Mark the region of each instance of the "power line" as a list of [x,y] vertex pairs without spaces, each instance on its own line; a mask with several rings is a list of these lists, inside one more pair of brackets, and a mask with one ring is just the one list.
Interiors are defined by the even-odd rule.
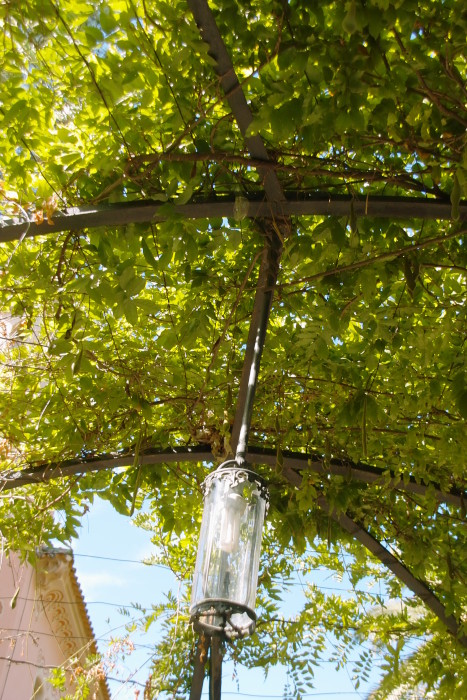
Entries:
[[[78,553],[74,553],[74,557],[80,557],[101,560],[138,564],[145,566],[164,569],[173,573],[173,570],[169,567],[165,565],[157,563],[148,563],[141,560],[137,560],[111,557],[99,555],[94,555]],[[341,592],[366,593],[377,596],[386,597],[392,597],[387,593],[382,593],[374,594],[369,591],[365,591],[352,588],[347,588],[324,586],[311,582],[311,585],[315,586],[321,590],[329,590]],[[297,581],[292,581],[290,582],[285,582],[284,587],[285,589],[290,586],[298,586],[303,587],[304,583]],[[297,568],[293,573],[308,575]],[[310,582],[305,582],[305,585],[310,585]],[[328,570],[323,565],[323,570]]]
[[173,573],[172,569],[166,565],[161,564],[157,563],[151,563],[140,560],[127,559],[123,558],[118,558],[99,555],[93,555],[73,552],[73,556],[74,558],[78,557],[95,559],[102,560],[119,562],[126,563],[132,563],[150,567],[160,568],[164,569]]
[[[312,697],[335,697],[339,696],[341,697],[347,695],[362,696],[358,691],[335,691],[333,692],[322,692],[300,693],[301,698]],[[221,695],[228,695],[242,697],[256,698],[262,700],[273,700],[277,699],[284,700],[284,694],[280,695],[268,695],[270,694],[262,695],[257,693],[253,694],[231,691],[223,691]]]
[[[141,612],[140,608],[134,605],[123,604],[106,601],[85,601],[86,606],[93,605],[105,605],[124,609],[133,610]],[[57,604],[57,601],[44,600],[40,597],[36,598],[17,596],[16,601],[30,602],[35,603],[42,603],[46,607]],[[81,601],[74,601],[60,600],[58,603],[66,605],[75,605],[82,606]],[[11,600],[11,596],[0,596],[0,600]],[[144,608],[146,606],[140,606]]]

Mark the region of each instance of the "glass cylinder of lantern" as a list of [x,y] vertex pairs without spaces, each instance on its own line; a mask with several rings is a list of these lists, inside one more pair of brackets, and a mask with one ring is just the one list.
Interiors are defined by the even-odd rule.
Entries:
[[228,638],[242,637],[252,633],[255,628],[256,616],[254,611],[258,576],[262,530],[268,503],[268,493],[265,483],[259,476],[232,460],[224,463],[207,477],[203,484],[204,508],[193,585],[190,612],[194,628],[209,635],[222,635]]

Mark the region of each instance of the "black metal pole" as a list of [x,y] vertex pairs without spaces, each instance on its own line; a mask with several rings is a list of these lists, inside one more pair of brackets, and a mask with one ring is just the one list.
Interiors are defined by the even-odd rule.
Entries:
[[208,641],[202,637],[198,640],[194,663],[193,676],[190,694],[190,700],[200,700],[204,682],[206,658],[207,656],[207,648]]
[[222,664],[222,643],[220,638],[216,636],[211,637],[210,656],[210,687],[209,700],[220,700],[221,698]]
[[282,249],[281,243],[272,226],[271,226],[266,239],[266,244],[261,263],[257,289],[245,356],[232,435],[232,443],[236,453],[235,461],[241,464],[245,462],[254,400],[262,354],[264,346],[269,316],[279,269],[279,261]]
[[261,358],[264,346],[268,321],[270,304],[272,297],[272,291],[263,295],[263,304],[261,308],[254,341],[252,361],[250,367],[248,382],[245,400],[242,413],[240,431],[236,452],[235,460],[240,464],[244,462],[247,448],[254,398],[256,390]]

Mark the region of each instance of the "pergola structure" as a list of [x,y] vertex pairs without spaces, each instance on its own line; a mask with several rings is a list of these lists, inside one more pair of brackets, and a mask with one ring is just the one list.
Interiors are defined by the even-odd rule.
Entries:
[[[254,220],[264,239],[252,313],[230,442],[234,454],[237,447],[250,385],[250,373],[261,314],[267,309],[263,322],[267,322],[278,277],[283,246],[295,228],[295,217],[317,215],[402,219],[450,219],[452,214],[451,201],[424,197],[362,196],[284,190],[277,173],[281,166],[259,135],[248,135],[253,115],[222,36],[206,0],[187,0],[202,38],[208,45],[217,79],[243,136],[249,155],[244,164],[258,172],[263,190],[251,197],[239,196],[193,198],[185,204],[165,205],[146,199],[125,203],[68,208],[55,212],[52,222],[13,222],[0,228],[0,241],[18,240],[24,236],[49,235],[61,231],[78,231],[84,228],[162,221],[170,213],[186,218],[232,217],[237,215]],[[281,455],[282,476],[295,488],[299,488],[304,475],[315,474],[331,480],[335,475],[353,481],[395,489],[407,494],[425,496],[429,490],[439,503],[462,509],[467,493],[455,488],[447,489],[436,483],[425,484],[413,475],[407,478],[368,463],[335,457],[325,457],[320,453],[284,450]],[[429,585],[418,577],[362,524],[348,513],[335,510],[324,495],[318,495],[318,507],[357,540],[423,601],[462,645],[467,647],[467,636],[461,632],[459,620],[449,612]],[[116,453],[87,455],[53,464],[43,464],[2,475],[1,484],[4,491],[57,478],[111,469],[130,464],[135,457],[135,445]],[[207,462],[215,460],[211,447],[205,444],[193,444],[186,447],[167,448],[146,447],[138,452],[138,464],[149,470],[156,464],[175,462]],[[277,450],[250,441],[246,449],[248,460],[255,464],[276,465]],[[212,697],[220,697],[220,646],[215,642],[212,647],[211,673],[212,679]],[[378,256],[383,260],[405,255],[432,245],[431,239],[423,239]],[[203,683],[205,653],[197,657],[191,700],[199,699]],[[459,220],[467,219],[467,203],[460,203]],[[442,238],[458,237],[460,231],[456,230]],[[233,157],[227,153],[223,155],[226,162]],[[342,268],[342,272],[353,269],[351,265]],[[185,156],[191,161],[195,156]]]

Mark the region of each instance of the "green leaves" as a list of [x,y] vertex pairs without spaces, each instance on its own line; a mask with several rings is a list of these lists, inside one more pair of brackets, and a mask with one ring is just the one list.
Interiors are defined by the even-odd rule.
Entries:
[[[222,459],[229,441],[251,317],[266,226],[248,217],[248,201],[263,201],[266,166],[275,172],[288,198],[319,197],[322,217],[296,217],[286,238],[254,407],[251,441],[275,451],[277,472],[258,466],[271,483],[271,506],[260,598],[266,621],[260,635],[234,652],[249,665],[296,662],[295,690],[302,694],[325,647],[323,629],[341,644],[337,664],[364,638],[377,645],[392,672],[416,688],[418,663],[432,687],[458,690],[441,669],[459,666],[460,652],[427,614],[408,625],[407,618],[372,614],[381,601],[360,588],[354,602],[315,590],[293,623],[278,622],[278,600],[292,568],[326,567],[353,584],[380,577],[394,601],[402,595],[400,584],[383,573],[317,505],[323,492],[337,512],[351,515],[376,538],[386,541],[459,619],[465,605],[464,516],[454,504],[440,505],[435,488],[465,490],[464,457],[466,449],[465,301],[467,258],[460,214],[466,190],[465,23],[461,1],[426,4],[412,1],[289,3],[286,18],[261,1],[248,13],[242,3],[218,3],[214,13],[254,118],[246,135],[262,134],[271,162],[259,170],[223,96],[208,48],[182,2],[90,2],[5,5],[0,124],[2,163],[1,207],[4,218],[20,216],[11,199],[34,218],[66,207],[149,200],[164,202],[163,221],[24,239],[19,245],[4,243],[1,250],[0,358],[2,369],[0,456],[6,471],[106,453],[206,444]],[[2,533],[8,545],[32,552],[40,541],[65,540],[77,526],[83,505],[98,492],[126,515],[147,499],[155,539],[183,580],[190,575],[200,514],[199,487],[207,467],[192,463],[139,469],[132,455],[122,474],[103,472],[23,490],[12,502],[2,495]],[[376,197],[401,195],[451,201],[451,221],[389,220],[371,217]],[[157,679],[176,684],[187,675],[183,655],[192,640],[184,625],[167,624],[162,635]],[[224,196],[235,199],[233,219],[183,219],[176,207],[193,201],[221,203]],[[379,483],[356,483],[332,474],[331,462],[363,461],[386,471]],[[316,455],[298,491],[285,481],[287,450]],[[437,670],[423,661],[423,653],[407,657],[410,642],[425,639],[427,657],[444,659]],[[356,682],[363,683],[369,661],[362,651],[354,670]],[[428,494],[404,494],[400,483],[415,483]],[[340,217],[327,217],[327,200],[343,205]],[[187,613],[172,598],[166,603],[170,615]],[[337,542],[352,559],[350,570],[337,553]],[[52,509],[60,508],[64,521],[54,519]],[[276,212],[263,203],[267,221]],[[350,210],[340,196],[353,195]],[[13,333],[10,317],[22,321]],[[323,473],[310,475],[319,462]]]
[[145,259],[148,263],[154,270],[158,270],[159,268],[156,260],[144,236],[141,239],[141,245],[143,254]]
[[464,371],[459,371],[453,376],[452,385],[452,390],[456,403],[457,408],[462,418],[467,419],[467,373]]
[[359,28],[359,24],[357,16],[357,5],[356,0],[351,0],[347,5],[347,11],[345,16],[342,22],[342,27],[345,33],[353,34]]

